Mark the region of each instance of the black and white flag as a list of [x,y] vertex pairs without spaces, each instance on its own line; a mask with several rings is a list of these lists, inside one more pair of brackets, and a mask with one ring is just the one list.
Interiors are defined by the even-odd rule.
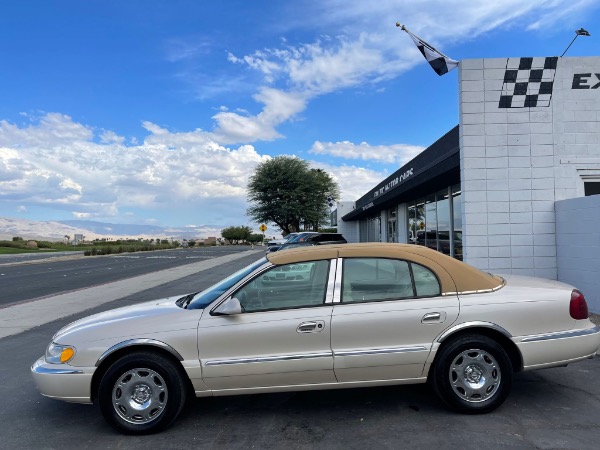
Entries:
[[436,73],[440,76],[452,70],[458,66],[459,62],[450,58],[437,50],[433,47],[412,33],[404,26],[399,23],[395,24],[408,34],[412,39],[419,50],[423,55]]

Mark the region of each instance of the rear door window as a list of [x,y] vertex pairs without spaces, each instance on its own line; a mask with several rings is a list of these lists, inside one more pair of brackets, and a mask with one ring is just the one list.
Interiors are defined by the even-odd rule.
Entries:
[[423,266],[403,260],[376,258],[347,258],[343,263],[342,303],[351,303],[423,297],[440,295],[440,284],[434,273]]

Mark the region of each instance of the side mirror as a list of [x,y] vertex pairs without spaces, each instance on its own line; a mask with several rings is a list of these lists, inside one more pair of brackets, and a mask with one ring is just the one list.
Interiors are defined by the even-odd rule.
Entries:
[[242,310],[240,302],[237,298],[229,298],[221,303],[218,307],[213,310],[213,315],[232,315],[241,314]]

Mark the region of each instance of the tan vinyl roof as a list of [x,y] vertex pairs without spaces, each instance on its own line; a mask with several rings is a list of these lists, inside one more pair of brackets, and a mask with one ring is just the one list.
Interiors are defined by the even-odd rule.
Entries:
[[443,294],[458,292],[490,291],[500,287],[505,283],[502,278],[488,274],[458,260],[426,247],[412,244],[372,243],[361,243],[357,244],[343,244],[303,247],[275,252],[267,254],[268,260],[276,265],[315,260],[330,259],[339,257],[346,258],[360,257],[367,258],[387,258],[407,260],[426,266],[435,272],[441,283],[441,289]]

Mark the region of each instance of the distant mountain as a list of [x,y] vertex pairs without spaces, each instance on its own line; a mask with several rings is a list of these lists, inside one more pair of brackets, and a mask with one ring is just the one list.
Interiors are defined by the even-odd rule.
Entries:
[[164,229],[164,228],[156,226],[148,225],[124,224],[115,224],[84,220],[61,220],[60,223],[77,228],[81,228],[92,231],[95,233],[103,235],[128,235],[151,234],[162,234]]
[[213,236],[220,237],[220,232],[223,227],[204,225],[196,227],[163,227],[148,225],[122,224],[116,224],[83,220],[49,221],[34,221],[23,219],[0,217],[0,240],[9,240],[16,236],[21,237],[26,240],[31,239],[55,240],[63,240],[66,235],[73,239],[75,234],[83,234],[86,240],[109,238],[115,239],[160,238],[172,238],[176,240],[189,239],[202,239]]

